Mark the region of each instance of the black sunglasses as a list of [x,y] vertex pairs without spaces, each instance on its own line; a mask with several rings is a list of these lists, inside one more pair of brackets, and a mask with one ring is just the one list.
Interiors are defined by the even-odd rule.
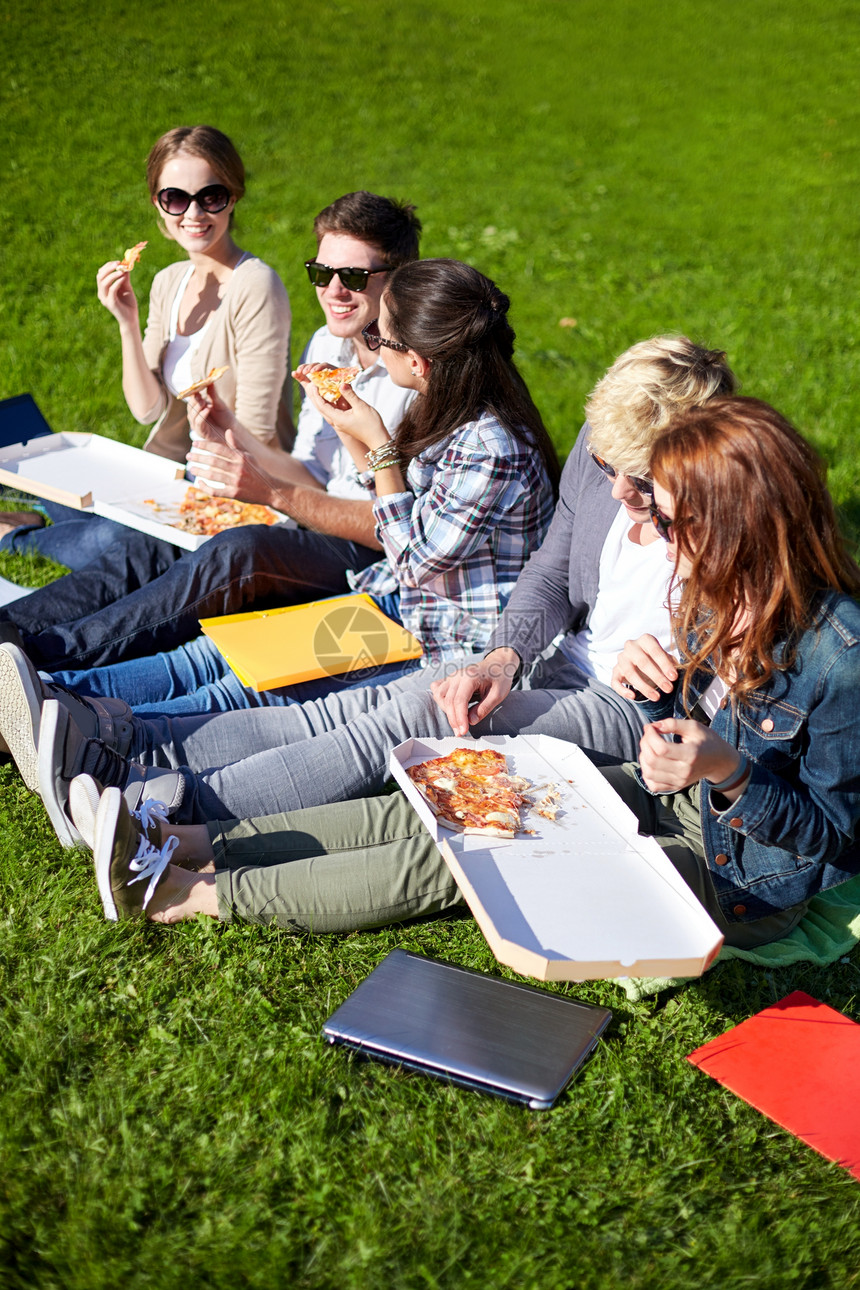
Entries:
[[208,214],[216,214],[226,209],[232,196],[227,187],[221,184],[212,184],[203,188],[193,195],[179,188],[167,187],[158,192],[156,199],[161,209],[169,215],[176,216],[184,214],[193,202]]
[[[633,486],[642,494],[649,497],[653,497],[653,482],[647,478],[628,475],[627,477]],[[610,479],[615,479],[619,472],[604,459],[589,450],[589,454],[597,467]]]
[[362,329],[361,335],[369,351],[375,352],[382,346],[398,352],[409,352],[409,346],[403,343],[385,338],[380,335],[378,329],[378,319],[374,319]]
[[327,287],[336,273],[342,284],[346,289],[356,292],[362,292],[367,288],[369,277],[391,271],[388,267],[372,270],[363,268],[349,267],[335,268],[313,260],[304,262],[310,282],[317,287]]
[[661,538],[667,542],[672,541],[672,530],[675,522],[674,517],[670,518],[664,515],[659,509],[656,503],[652,501],[649,508],[651,520]]

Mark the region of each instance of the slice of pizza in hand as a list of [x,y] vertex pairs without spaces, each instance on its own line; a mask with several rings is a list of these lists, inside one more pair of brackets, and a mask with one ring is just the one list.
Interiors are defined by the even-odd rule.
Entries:
[[148,245],[148,241],[141,241],[125,251],[123,259],[118,263],[117,268],[122,271],[131,272],[135,264],[139,261],[142,250]]
[[188,387],[176,395],[176,399],[184,399],[195,393],[204,389],[215,382],[225,373],[229,370],[229,365],[218,367],[213,367],[206,376],[199,380],[194,382]]
[[523,794],[530,788],[529,780],[508,774],[506,757],[495,750],[456,748],[450,754],[407,767],[407,773],[442,824],[457,831],[512,839],[521,828],[520,808],[530,800]]
[[350,384],[361,371],[358,366],[341,368],[328,368],[310,373],[310,380],[318,388],[323,399],[332,404],[336,404],[342,396],[342,386]]

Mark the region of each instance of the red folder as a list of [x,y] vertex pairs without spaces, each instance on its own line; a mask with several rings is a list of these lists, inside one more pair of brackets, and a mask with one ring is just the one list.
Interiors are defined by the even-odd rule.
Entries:
[[690,1054],[687,1059],[801,1140],[860,1179],[860,1024],[798,990]]

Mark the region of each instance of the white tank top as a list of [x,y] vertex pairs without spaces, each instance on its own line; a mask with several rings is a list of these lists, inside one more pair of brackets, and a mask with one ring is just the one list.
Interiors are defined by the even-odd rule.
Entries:
[[[171,307],[168,331],[169,338],[162,361],[162,377],[167,388],[173,396],[193,383],[192,362],[207,332],[216,311],[211,314],[204,325],[194,333],[187,335],[177,335],[179,309],[184,293],[194,271],[194,265],[189,263],[187,270],[180,280]],[[247,253],[243,253],[233,270],[234,274],[243,262],[250,257]]]

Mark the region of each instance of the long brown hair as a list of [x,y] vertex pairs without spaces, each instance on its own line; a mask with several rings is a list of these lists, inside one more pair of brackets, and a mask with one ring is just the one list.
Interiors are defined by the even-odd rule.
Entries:
[[539,452],[554,489],[561,474],[555,449],[527,387],[513,361],[515,334],[508,321],[509,298],[490,280],[474,268],[450,259],[430,259],[402,265],[393,272],[383,293],[393,337],[430,362],[426,393],[414,400],[399,425],[394,439],[406,461],[453,434],[461,425],[477,419],[484,411],[493,415],[518,440]]
[[673,625],[685,667],[684,698],[692,669],[705,666],[720,673],[738,699],[766,683],[775,671],[791,666],[800,634],[811,625],[821,593],[830,588],[856,596],[860,591],[860,569],[847,551],[825,483],[825,466],[816,452],[776,410],[754,397],[719,398],[681,414],[655,443],[651,460],[652,478],[674,498],[676,547],[692,564],[673,615]]

